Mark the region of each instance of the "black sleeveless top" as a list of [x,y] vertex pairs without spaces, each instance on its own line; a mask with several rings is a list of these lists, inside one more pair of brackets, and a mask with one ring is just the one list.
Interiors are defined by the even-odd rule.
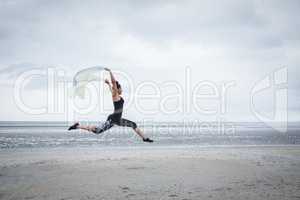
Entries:
[[114,106],[114,113],[122,113],[123,109],[123,107],[124,101],[122,97],[121,96],[119,101],[115,101],[113,102]]
[[110,120],[114,123],[119,123],[122,116],[123,108],[124,101],[122,97],[121,96],[119,101],[115,101],[113,102],[114,108],[114,112],[108,116],[108,120]]

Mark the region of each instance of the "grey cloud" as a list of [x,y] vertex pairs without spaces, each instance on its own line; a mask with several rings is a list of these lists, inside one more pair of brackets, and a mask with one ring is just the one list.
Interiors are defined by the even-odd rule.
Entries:
[[19,63],[17,64],[12,64],[8,66],[1,69],[0,70],[0,75],[9,78],[14,78],[23,72],[27,70],[33,69],[37,66],[31,63]]
[[[283,41],[291,32],[286,31],[285,35],[281,35],[276,26],[280,27],[284,24],[290,28],[291,20],[294,16],[298,19],[295,8],[299,4],[292,1],[288,4],[297,5],[287,7],[273,1],[194,1],[90,1],[86,4],[79,1],[32,1],[18,1],[14,4],[2,4],[0,15],[1,20],[0,33],[12,58],[14,53],[19,54],[27,48],[31,50],[42,49],[46,51],[52,51],[50,45],[60,48],[67,46],[77,48],[91,42],[87,37],[94,37],[98,35],[100,43],[108,50],[111,44],[104,42],[114,38],[109,29],[116,27],[118,32],[153,42],[160,43],[167,43],[173,40],[181,40],[194,43],[203,42],[209,45],[222,45],[250,47],[268,47],[281,46]],[[285,9],[280,10],[282,17],[279,25],[273,21],[276,14],[266,8],[274,4]]]
[[[32,69],[36,69],[41,68],[34,64],[30,63],[19,63],[17,64],[12,64],[8,66],[1,69],[0,70],[0,80],[1,78],[0,85],[3,86],[7,87],[11,87],[13,86],[16,79],[24,72]],[[26,88],[27,89],[42,89],[46,87],[46,85],[47,81],[43,78],[39,77],[38,78],[32,79],[27,83]]]
[[300,17],[298,13],[300,6],[298,1],[266,1],[261,0],[249,1],[219,1],[215,0],[209,1],[137,1],[90,1],[86,2],[66,0],[46,0],[42,1],[34,0],[0,1],[0,58],[3,65],[29,60],[35,63],[75,63],[88,65],[100,61],[104,63],[119,59],[114,53],[114,48],[119,47],[116,43],[120,37],[127,35],[154,45],[158,49],[164,46],[171,45],[173,41],[179,41],[183,43],[189,43],[203,47],[220,47],[231,53],[236,58],[240,57],[262,61],[272,59],[283,52],[280,50],[270,51],[270,49],[281,49],[287,46],[296,44],[300,39],[299,27]]
[[55,70],[60,69],[58,70],[63,70],[65,75],[64,77],[57,77],[56,80],[63,81],[72,83],[72,73],[65,67],[61,67],[63,66],[56,67],[44,65],[40,65],[29,63],[16,63],[18,64],[13,64],[8,66],[1,69],[0,70],[0,86],[11,87],[13,86],[17,78],[23,73],[27,71],[28,72],[31,70],[41,70],[45,72],[39,76],[36,76],[28,81],[26,84],[25,89],[28,90],[37,90],[46,89],[48,80],[47,79],[47,69],[50,68]]

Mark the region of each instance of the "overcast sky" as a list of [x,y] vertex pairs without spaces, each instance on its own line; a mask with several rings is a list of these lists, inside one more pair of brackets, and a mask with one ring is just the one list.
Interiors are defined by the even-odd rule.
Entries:
[[[58,70],[64,70],[66,76],[60,79],[69,80],[79,70],[90,66],[103,65],[125,73],[130,77],[133,84],[133,90],[129,90],[128,83],[123,81],[124,96],[128,98],[136,93],[139,85],[146,81],[156,84],[161,91],[160,97],[155,100],[147,99],[140,104],[146,109],[156,109],[158,101],[160,102],[171,92],[176,93],[175,87],[163,85],[167,82],[175,82],[184,88],[185,93],[180,93],[181,103],[169,99],[166,103],[172,111],[181,106],[192,105],[189,113],[183,110],[170,114],[162,112],[158,109],[152,114],[140,112],[135,103],[127,104],[125,116],[134,120],[195,120],[212,120],[223,118],[228,121],[235,120],[245,121],[250,120],[257,120],[250,107],[251,89],[261,80],[276,72],[278,68],[287,67],[288,73],[288,112],[290,120],[300,120],[300,64],[300,1],[261,0],[253,1],[216,1],[212,0],[202,1],[148,1],[144,0],[122,1],[28,0],[0,0],[0,71],[1,109],[0,120],[69,120],[65,113],[33,115],[22,111],[16,103],[13,91],[15,81],[22,72],[34,69],[44,70],[51,66]],[[226,103],[226,113],[221,113],[220,109],[214,114],[205,114],[197,111],[187,97],[194,98],[186,90],[186,80],[185,73],[188,65],[190,72],[190,90],[203,80],[218,86],[231,81],[236,84],[228,89]],[[47,78],[42,76],[28,82],[22,94],[26,105],[33,107],[42,107],[46,106]],[[270,89],[255,99],[256,107],[268,116],[274,111],[274,92]],[[110,99],[105,92],[105,98],[98,101],[105,101],[108,109],[106,112],[100,113],[95,110],[83,115],[74,116],[78,119],[101,120],[112,110]],[[205,109],[217,109],[218,100],[202,98],[198,103]],[[53,104],[66,104],[66,99]],[[151,92],[151,89],[143,88],[144,92]]]

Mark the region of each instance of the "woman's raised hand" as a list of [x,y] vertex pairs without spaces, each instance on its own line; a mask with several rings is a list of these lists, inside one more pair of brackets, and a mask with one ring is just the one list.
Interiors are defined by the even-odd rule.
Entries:
[[111,84],[110,83],[108,79],[105,79],[105,83],[107,84]]

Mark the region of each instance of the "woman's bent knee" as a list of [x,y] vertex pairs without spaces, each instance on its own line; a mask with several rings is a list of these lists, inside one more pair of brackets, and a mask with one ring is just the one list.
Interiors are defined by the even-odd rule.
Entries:
[[132,124],[132,128],[135,129],[137,128],[137,125],[134,121]]

